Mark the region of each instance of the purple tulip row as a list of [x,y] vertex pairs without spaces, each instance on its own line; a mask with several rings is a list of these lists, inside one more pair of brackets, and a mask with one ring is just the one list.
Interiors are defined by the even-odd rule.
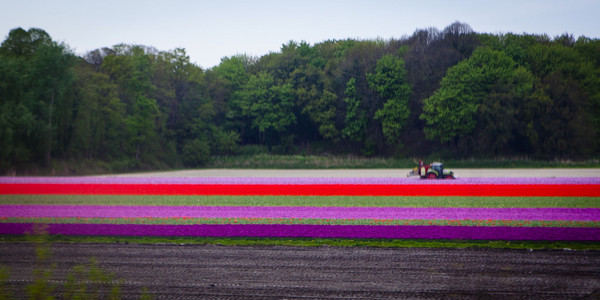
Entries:
[[495,184],[499,185],[510,184],[600,184],[600,177],[576,177],[544,178],[540,177],[530,178],[507,177],[489,178],[460,178],[456,180],[421,180],[417,178],[406,178],[402,177],[394,178],[389,177],[375,178],[370,177],[358,178],[334,178],[316,177],[312,178],[298,177],[0,177],[0,184],[271,184],[292,185],[315,184],[351,184],[360,185],[381,184],[385,185],[396,184],[400,185],[407,184],[438,184],[443,185],[466,184]]
[[245,206],[104,206],[82,205],[3,205],[0,217],[51,217],[55,218],[68,217],[97,218],[133,218],[150,217],[163,218],[167,217],[220,218],[294,218],[317,219],[409,219],[480,220],[541,220],[600,221],[600,208],[496,208],[450,207],[267,207]]
[[[379,226],[357,225],[288,225],[274,224],[252,225],[189,225],[185,226],[177,225],[97,224],[50,224],[46,230],[51,234],[74,235],[151,236],[191,236],[214,237],[299,237],[322,238],[373,238],[396,239],[404,238],[415,239],[464,239],[505,240],[552,240],[575,241],[600,241],[600,228],[562,227],[473,227],[439,226]],[[22,234],[33,231],[33,224],[21,223],[6,223],[0,225],[0,234]]]

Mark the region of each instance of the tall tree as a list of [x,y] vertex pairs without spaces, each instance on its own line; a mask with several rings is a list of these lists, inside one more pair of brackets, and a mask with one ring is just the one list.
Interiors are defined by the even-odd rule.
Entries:
[[74,69],[77,75],[75,86],[74,97],[78,100],[74,108],[76,112],[73,123],[74,131],[70,146],[72,153],[78,157],[83,157],[89,159],[98,159],[108,161],[116,160],[122,158],[123,154],[125,123],[125,105],[119,98],[117,85],[111,81],[108,75],[94,71],[95,67],[81,61]]
[[307,116],[310,121],[317,127],[319,135],[325,139],[336,141],[339,139],[339,131],[336,127],[337,95],[330,90],[330,85],[323,71],[308,62],[298,68],[292,73],[289,81],[294,89],[297,101],[295,102],[300,109],[302,114]]
[[0,48],[0,54],[5,62],[5,67],[11,68],[19,66],[21,70],[7,70],[15,76],[15,80],[6,81],[17,85],[13,86],[7,85],[2,89],[17,91],[18,98],[6,99],[7,111],[15,113],[19,111],[25,116],[33,116],[33,122],[28,122],[32,131],[27,134],[33,159],[37,161],[43,161],[45,165],[49,165],[52,157],[52,150],[57,138],[57,134],[64,132],[63,128],[58,128],[57,123],[63,125],[69,122],[57,122],[55,116],[57,108],[64,105],[66,93],[70,86],[73,77],[70,69],[74,62],[74,56],[65,45],[54,42],[46,32],[40,29],[33,28],[28,31],[18,28],[11,31],[9,35]]
[[411,89],[406,77],[406,71],[404,67],[404,61],[400,58],[390,55],[384,55],[377,63],[374,73],[367,74],[367,78],[370,87],[378,92],[381,97],[385,99],[383,107],[376,111],[375,118],[381,121],[383,133],[388,143],[393,145],[397,143],[402,129],[405,125],[407,119],[410,113],[408,105],[409,97],[411,93]]
[[51,160],[53,144],[56,138],[57,134],[63,132],[62,128],[57,128],[55,119],[56,109],[64,104],[66,91],[70,88],[73,77],[71,67],[74,63],[74,55],[67,50],[66,46],[61,44],[51,43],[52,44],[40,46],[37,50],[32,61],[33,72],[32,76],[37,79],[34,85],[37,92],[37,97],[46,104],[47,116],[47,135],[45,158],[46,165],[49,165]]
[[440,88],[433,95],[424,101],[423,113],[421,117],[427,124],[425,131],[427,137],[444,142],[452,141],[458,137],[470,135],[475,129],[477,124],[476,115],[479,106],[484,100],[491,86],[500,79],[508,79],[511,72],[516,66],[512,59],[501,52],[485,48],[478,48],[470,58],[449,69],[447,75],[443,78]]
[[292,124],[297,121],[292,111],[293,105],[293,92],[290,84],[280,85],[276,85],[273,77],[263,72],[255,76],[251,76],[243,89],[234,94],[233,99],[236,106],[238,106],[243,115],[249,117],[251,121],[251,127],[258,130],[259,138],[259,142],[270,145],[274,142],[270,137],[265,134],[273,132],[277,138]]
[[346,97],[344,99],[346,105],[345,126],[342,132],[345,138],[347,138],[352,141],[358,142],[363,141],[367,124],[367,119],[365,114],[365,110],[361,106],[362,101],[356,90],[356,82],[355,78],[351,78],[347,83],[345,93]]
[[0,143],[3,145],[0,148],[0,169],[5,170],[33,161],[38,161],[38,157],[34,157],[35,149],[42,142],[38,133],[43,130],[44,126],[34,112],[34,101],[29,87],[27,70],[28,68],[25,59],[0,55]]
[[585,157],[593,153],[595,131],[586,112],[584,111],[587,98],[575,80],[568,78],[563,78],[557,71],[547,75],[537,87],[535,92],[528,100],[527,112],[529,122],[527,127],[527,131],[533,154],[546,159],[559,158]]

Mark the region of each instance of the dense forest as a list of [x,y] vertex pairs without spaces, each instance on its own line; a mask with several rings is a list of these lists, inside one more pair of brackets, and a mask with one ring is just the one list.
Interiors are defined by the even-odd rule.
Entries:
[[350,154],[366,156],[420,157],[435,154],[448,158],[483,157],[527,157],[539,159],[597,158],[600,151],[600,39],[583,37],[576,38],[567,34],[552,38],[542,34],[484,34],[474,32],[468,25],[457,22],[440,31],[435,28],[422,29],[400,39],[380,40],[330,40],[311,45],[305,42],[288,41],[278,51],[255,57],[240,55],[223,58],[218,66],[205,70],[191,62],[184,49],[161,51],[149,46],[122,44],[95,50],[79,57],[64,43],[55,42],[43,29],[13,29],[0,46],[0,170],[4,173],[24,168],[49,166],[56,162],[87,160],[103,162],[118,170],[203,166],[213,156],[237,154],[250,145],[261,145],[273,153],[328,154]]

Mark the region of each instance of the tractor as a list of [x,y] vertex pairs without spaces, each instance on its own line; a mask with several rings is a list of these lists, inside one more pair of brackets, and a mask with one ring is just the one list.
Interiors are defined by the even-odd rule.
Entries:
[[434,162],[428,165],[423,162],[424,161],[419,161],[419,166],[414,168],[411,172],[409,172],[407,176],[418,176],[422,179],[455,179],[453,171],[444,170],[443,164],[439,162]]

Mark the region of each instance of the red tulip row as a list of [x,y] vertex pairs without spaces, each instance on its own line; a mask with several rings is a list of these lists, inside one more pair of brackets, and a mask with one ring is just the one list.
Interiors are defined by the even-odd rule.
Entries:
[[514,184],[499,185],[493,184],[428,185],[420,184],[406,184],[402,185],[388,184],[359,185],[355,184],[304,184],[292,185],[270,184],[75,184],[57,183],[49,184],[31,183],[7,184],[0,184],[0,194],[39,195],[201,195],[286,196],[292,195],[299,196],[496,196],[513,197],[520,196],[531,197],[535,196],[546,197],[600,197],[600,184]]

